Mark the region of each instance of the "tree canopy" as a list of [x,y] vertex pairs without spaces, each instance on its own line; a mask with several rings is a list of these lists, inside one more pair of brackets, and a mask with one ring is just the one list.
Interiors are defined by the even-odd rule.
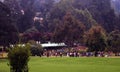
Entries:
[[60,42],[64,42],[68,44],[69,45],[73,45],[73,43],[77,43],[81,41],[83,37],[82,36],[84,32],[85,29],[84,24],[83,24],[79,21],[74,18],[71,13],[68,12],[68,14],[67,12],[63,19],[63,23],[57,27],[55,32],[54,35],[54,40]]
[[5,48],[5,46],[9,46],[9,44],[13,44],[17,42],[18,40],[18,32],[15,26],[15,21],[14,23],[13,19],[11,15],[11,11],[7,6],[0,2],[0,45],[3,45]]
[[111,51],[116,52],[114,53],[120,52],[120,31],[118,30],[114,30],[116,31],[112,31],[108,36],[108,43],[109,47],[108,50]]
[[105,50],[107,46],[107,41],[106,43],[107,40],[105,32],[101,27],[102,26],[94,26],[87,32],[86,32],[84,37],[85,39],[84,38],[86,46],[88,46],[88,51],[95,51],[96,52],[101,51],[105,51]]

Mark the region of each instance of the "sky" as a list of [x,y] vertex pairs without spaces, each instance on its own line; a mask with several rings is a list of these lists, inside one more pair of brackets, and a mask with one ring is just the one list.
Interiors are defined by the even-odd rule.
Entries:
[[2,2],[5,0],[0,0]]

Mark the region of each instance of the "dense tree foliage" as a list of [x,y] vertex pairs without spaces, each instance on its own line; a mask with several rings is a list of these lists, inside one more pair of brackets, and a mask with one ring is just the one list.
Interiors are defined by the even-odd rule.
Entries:
[[40,44],[35,42],[34,40],[31,40],[27,43],[30,43],[32,45],[30,49],[32,56],[36,56],[36,55],[41,57],[43,53],[43,48]]
[[111,6],[111,1],[109,0],[91,0],[87,1],[89,0],[83,0],[85,1],[81,0],[79,1],[75,0],[76,2],[75,1],[75,6],[77,9],[81,9],[82,6],[82,9],[87,8],[93,17],[94,20],[96,20],[96,22],[102,26],[102,27],[106,29],[107,32],[109,32],[113,30],[114,30],[116,24],[118,23],[115,21],[119,19],[117,17],[116,19],[115,13],[112,7]]
[[3,45],[5,47],[11,45],[9,44],[13,44],[17,42],[18,40],[18,32],[15,26],[14,27],[15,23],[11,15],[11,10],[5,5],[0,2],[0,45]]
[[68,12],[64,17],[63,19],[63,23],[57,27],[55,32],[54,35],[54,40],[60,42],[64,42],[69,45],[70,45],[70,46],[74,44],[72,43],[77,43],[81,41],[83,37],[82,36],[84,32],[85,28],[83,24],[79,21],[74,18],[71,14],[71,13]]
[[16,20],[16,25],[19,31],[19,32],[23,32],[32,27],[34,23],[33,20],[35,14],[34,11],[33,3],[34,5],[34,0],[5,0],[4,3],[9,7],[12,12],[12,15],[14,19],[15,22]]
[[94,26],[96,27],[92,27],[88,32],[86,32],[84,37],[85,39],[84,38],[86,46],[88,46],[88,51],[93,51],[97,52],[100,51],[104,51],[107,45],[107,44],[106,40],[107,42],[105,31],[100,27],[102,26]]
[[111,51],[116,52],[114,53],[120,52],[120,31],[118,30],[114,30],[116,31],[112,31],[108,36],[108,43],[109,47],[108,50]]
[[[11,34],[10,32],[16,32],[16,30],[14,27],[15,25],[20,33],[21,41],[26,42],[30,40],[40,41],[42,42],[54,40],[55,41],[60,42],[60,41],[68,43],[81,42],[82,34],[83,34],[84,30],[87,31],[93,27],[99,25],[103,27],[108,33],[116,29],[120,30],[120,18],[119,11],[116,15],[115,3],[111,5],[111,0],[4,0],[3,4],[4,3],[6,5],[10,12],[10,16],[7,17],[13,17],[9,19],[12,19],[13,23],[11,26],[13,26],[9,30],[9,35]],[[5,38],[1,38],[1,42],[4,42],[5,45],[6,45],[6,42],[10,43],[12,38],[8,38],[11,37],[7,35],[6,38],[3,36]],[[14,39],[13,44],[17,40],[13,35]],[[1,13],[1,15],[7,15],[7,13]],[[5,22],[8,22],[10,20],[5,20]],[[1,7],[1,12],[4,11]],[[2,19],[0,23],[4,22],[3,21]],[[3,28],[1,23],[1,29]],[[11,40],[9,41],[5,40],[6,39]],[[67,14],[65,13],[70,13],[72,14]],[[115,1],[118,2],[116,1],[120,2],[118,0]],[[2,17],[0,17],[0,18],[4,18]],[[9,28],[6,26],[5,26],[5,27]],[[3,41],[7,41],[5,42]],[[14,26],[13,25],[14,23]]]
[[31,45],[27,44],[25,46],[21,44],[19,44],[14,46],[13,45],[12,49],[9,50],[8,57],[10,68],[10,72],[29,72],[28,63],[30,55],[30,46]]
[[[104,28],[105,28],[107,32],[109,32],[115,29],[117,24],[118,27],[119,17],[116,17],[114,10],[111,6],[111,1],[109,0],[77,0],[62,0],[58,1],[54,0],[34,0],[36,1],[30,0],[15,0],[9,1],[11,0],[5,0],[5,2],[4,3],[10,7],[14,14],[14,16],[17,20],[18,22],[16,26],[19,28],[19,32],[23,32],[30,28],[35,24],[36,27],[39,31],[44,32],[53,32],[55,29],[57,25],[56,24],[60,21],[58,20],[62,20],[67,11],[71,12],[74,16],[76,18],[83,22],[86,25],[84,26],[88,26],[88,30],[91,24],[89,20],[93,19],[95,23],[95,21],[99,24]],[[33,18],[36,16],[41,19],[43,19],[43,22],[33,22]],[[81,14],[80,10],[86,10],[83,12],[87,12]],[[86,17],[86,16],[82,14],[86,14],[86,13],[90,14],[90,15]],[[39,17],[38,15],[39,12]],[[24,12],[24,16],[23,14]]]

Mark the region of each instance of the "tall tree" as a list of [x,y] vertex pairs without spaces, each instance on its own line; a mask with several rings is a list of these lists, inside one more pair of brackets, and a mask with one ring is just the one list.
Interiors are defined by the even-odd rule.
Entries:
[[88,51],[93,51],[97,52],[100,51],[104,51],[107,45],[106,42],[106,38],[105,31],[100,27],[102,26],[94,26],[87,32],[86,33],[84,37],[85,39],[85,43],[87,47],[88,45]]
[[68,12],[68,14],[67,12],[63,19],[63,24],[59,25],[56,29],[54,35],[55,36],[54,39],[55,41],[60,42],[65,42],[68,46],[72,46],[74,42],[75,43],[80,43],[82,39],[82,36],[84,32],[84,28],[85,28],[83,24],[79,21],[74,18],[71,14],[71,13]]
[[18,23],[16,24],[18,24],[19,32],[23,32],[32,27],[34,23],[34,20],[33,19],[35,15],[34,8],[34,2],[36,1],[32,0],[20,0],[20,3],[19,1],[21,8],[21,12],[23,13],[20,17],[20,19],[18,19]]
[[[52,19],[48,17],[50,17],[50,11],[54,5],[54,0],[37,0],[36,2],[35,0],[34,7],[36,13],[36,17],[40,18],[41,20],[42,21],[38,21],[34,23],[37,29],[41,32],[49,32],[48,26],[50,25],[47,25],[51,22],[48,20]],[[52,15],[54,15],[53,12]]]
[[76,9],[75,8],[75,13],[74,14],[76,18],[80,19],[80,21],[82,21],[86,27],[86,30],[88,30],[93,26],[99,25],[98,24],[95,19],[94,19],[92,15],[87,8],[82,10]]
[[92,15],[95,20],[105,28],[107,32],[109,32],[113,30],[114,30],[114,26],[116,23],[115,24],[116,20],[115,22],[116,17],[114,11],[111,7],[111,1],[109,0],[91,0],[91,3],[88,7],[88,9]]
[[116,53],[120,52],[120,31],[118,30],[114,30],[116,31],[112,31],[108,36],[108,41],[109,49],[107,50],[112,51],[115,53]]
[[33,8],[34,0],[5,0],[4,3],[9,7],[12,12],[12,15],[14,19],[14,21],[17,21],[16,27],[17,25],[19,32],[23,32],[29,28],[31,28],[32,27],[34,22],[33,21],[34,15],[35,17],[34,10],[34,6]]
[[1,11],[0,16],[0,45],[4,46],[5,47],[11,45],[9,44],[13,44],[17,42],[18,40],[18,32],[15,26],[14,27],[15,23],[14,25],[15,21],[14,23],[11,13],[12,15],[11,11],[7,6],[0,2],[0,13]]
[[[117,20],[115,13],[115,12],[111,6],[111,0],[83,0],[85,1],[81,0],[74,0],[74,1],[73,5],[75,9],[81,10],[82,9],[86,9],[87,8],[89,12],[92,16],[95,21],[99,24],[106,29],[107,32],[113,31],[115,27],[117,24],[116,20]],[[78,17],[80,16],[79,14]],[[82,18],[81,16],[80,19]],[[85,21],[87,21],[86,19]]]

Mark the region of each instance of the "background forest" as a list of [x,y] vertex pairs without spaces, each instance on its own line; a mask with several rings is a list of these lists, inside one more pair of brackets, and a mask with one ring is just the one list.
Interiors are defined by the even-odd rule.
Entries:
[[[79,43],[84,44],[85,41],[87,41],[88,43],[87,45],[89,46],[89,37],[95,37],[91,35],[95,34],[97,36],[96,37],[101,35],[102,36],[106,37],[107,40],[106,40],[110,46],[114,46],[113,44],[114,42],[112,43],[113,40],[118,40],[116,43],[117,43],[117,45],[114,45],[116,46],[119,45],[117,42],[119,42],[120,40],[120,1],[118,0],[0,0],[0,45],[7,46],[16,43],[20,41],[24,43],[29,42],[27,41],[32,40],[44,42],[48,41],[59,42],[64,42],[68,44],[68,45],[72,45],[74,43]],[[103,42],[104,44],[104,39]]]

